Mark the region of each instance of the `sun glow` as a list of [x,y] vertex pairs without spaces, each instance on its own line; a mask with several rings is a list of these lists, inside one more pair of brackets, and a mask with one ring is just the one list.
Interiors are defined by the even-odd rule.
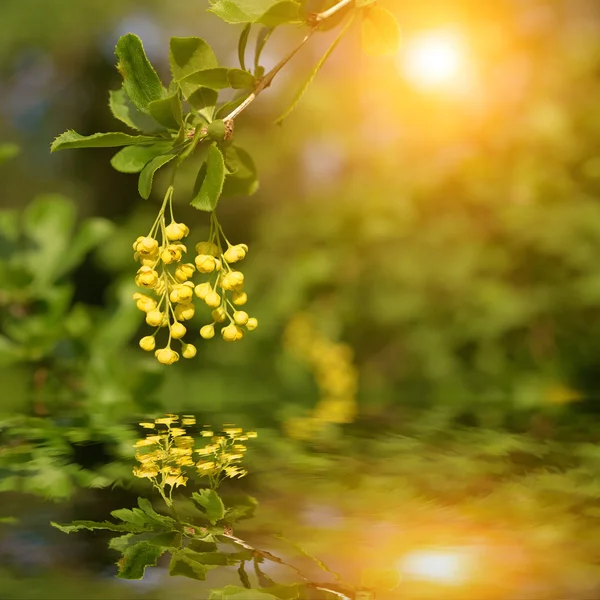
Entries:
[[462,582],[466,575],[466,566],[464,560],[464,556],[458,552],[446,551],[431,551],[423,550],[409,553],[398,562],[397,567],[401,575],[409,579],[424,580],[447,584],[458,584]]
[[424,91],[432,91],[441,89],[458,88],[462,87],[468,74],[468,63],[464,40],[457,32],[449,30],[435,30],[418,35],[407,41],[405,46],[399,57],[399,68],[411,85]]

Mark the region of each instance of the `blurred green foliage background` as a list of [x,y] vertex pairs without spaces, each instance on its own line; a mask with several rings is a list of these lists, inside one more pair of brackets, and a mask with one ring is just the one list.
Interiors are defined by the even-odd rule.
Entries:
[[[391,567],[405,553],[420,547],[475,547],[478,560],[468,584],[451,587],[406,579],[395,592],[381,591],[379,598],[600,598],[600,454],[599,439],[600,273],[600,7],[595,0],[432,0],[385,3],[398,17],[406,38],[450,24],[467,40],[474,77],[459,93],[419,91],[402,75],[396,58],[362,56],[356,31],[343,40],[294,113],[279,128],[272,124],[327,46],[333,31],[314,39],[236,123],[236,139],[254,151],[262,185],[255,197],[223,201],[218,212],[230,240],[251,247],[245,268],[250,310],[261,326],[239,345],[200,341],[197,359],[165,368],[136,347],[143,328],[134,303],[132,244],[154,221],[161,184],[149,202],[137,198],[136,179],[110,169],[110,148],[49,155],[50,140],[70,127],[85,135],[118,128],[107,108],[108,90],[120,86],[113,53],[116,38],[130,30],[140,36],[159,73],[168,72],[167,51],[170,36],[199,35],[234,66],[237,31],[206,12],[204,2],[117,0],[5,0],[0,3],[0,141],[19,145],[21,152],[0,165],[0,481],[2,516],[19,518],[18,524],[2,524],[0,598],[117,598],[199,597],[191,584],[150,577],[141,583],[113,584],[113,557],[98,536],[75,541],[50,530],[49,520],[100,517],[147,489],[130,477],[137,420],[167,412],[191,412],[207,423],[234,422],[260,431],[243,486],[263,503],[263,516],[251,536],[275,529],[299,540],[352,579],[365,567]],[[285,342],[286,325],[300,314],[309,314],[322,337],[351,346],[359,382],[354,422],[320,428],[315,436],[290,436],[289,423],[309,416],[319,400],[319,382]],[[192,227],[195,242],[207,235],[207,220],[180,190],[175,196],[178,218]],[[272,67],[300,33],[288,27],[276,32],[265,51]]]

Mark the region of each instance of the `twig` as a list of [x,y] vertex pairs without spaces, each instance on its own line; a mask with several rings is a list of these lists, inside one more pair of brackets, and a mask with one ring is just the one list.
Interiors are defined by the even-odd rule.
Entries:
[[311,29],[307,35],[306,35],[297,47],[293,50],[265,75],[260,80],[252,93],[236,108],[223,118],[223,121],[227,122],[232,120],[240,114],[261,92],[269,86],[276,75],[293,57],[309,39],[316,30]]
[[276,75],[293,57],[309,39],[317,29],[317,25],[337,12],[352,2],[354,0],[341,0],[339,2],[324,12],[315,14],[310,17],[311,29],[294,50],[293,50],[285,57],[272,69],[259,80],[253,92],[236,108],[223,118],[224,123],[234,119],[253,102],[260,93],[269,86]]
[[316,14],[312,16],[312,21],[315,23],[319,23],[324,20],[330,17],[337,12],[353,1],[354,0],[342,0],[327,10]]
[[314,583],[307,577],[296,567],[288,563],[269,552],[255,548],[243,540],[231,534],[225,534],[221,536],[229,539],[234,543],[263,557],[271,561],[288,567],[295,571],[300,577],[306,581],[307,585],[316,589],[330,593],[337,596],[342,600],[352,600],[349,596],[337,590],[332,589],[321,584]]

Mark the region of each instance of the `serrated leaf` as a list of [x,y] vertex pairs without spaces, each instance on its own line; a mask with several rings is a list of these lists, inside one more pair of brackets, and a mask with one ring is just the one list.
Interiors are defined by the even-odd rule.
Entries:
[[219,552],[211,553],[201,553],[195,552],[187,548],[174,552],[170,563],[169,572],[170,576],[175,576],[179,575],[200,580],[205,580],[207,571],[221,566],[225,566],[228,564],[226,556]]
[[283,0],[272,5],[257,21],[259,23],[271,27],[276,27],[283,24],[298,22],[301,20],[299,14],[300,5],[297,3],[290,0]]
[[55,522],[51,522],[52,526],[67,534],[83,530],[88,530],[92,531],[97,530],[107,530],[119,532],[126,532],[135,533],[144,531],[144,529],[131,523],[125,523],[117,524],[106,521],[102,522],[97,522],[86,520],[78,520],[71,523],[62,525]]
[[136,136],[118,132],[102,133],[98,133],[87,136],[83,136],[72,130],[68,130],[56,138],[51,145],[51,152],[67,149],[78,148],[90,148],[113,147],[136,145],[149,145],[157,142],[161,138],[140,135]]
[[314,67],[309,76],[302,87],[299,89],[287,110],[274,122],[279,124],[295,109],[305,92],[336,47],[347,31],[353,20],[351,16],[346,24],[342,29],[324,54]]
[[199,87],[209,88],[214,90],[218,90],[226,88],[230,86],[228,75],[228,69],[223,67],[214,68],[201,70],[191,73],[179,81],[181,87],[189,92],[194,91]]
[[189,104],[205,118],[209,121],[211,121],[213,117],[218,98],[218,92],[212,89],[200,87],[193,92],[188,98]]
[[114,155],[111,160],[111,166],[118,171],[124,173],[137,173],[141,172],[146,164],[155,157],[168,152],[172,146],[172,142],[166,141],[146,146],[131,146],[125,147]]
[[225,513],[225,507],[219,495],[214,490],[208,489],[202,489],[192,494],[192,499],[203,508],[209,520],[213,525],[223,518]]
[[171,95],[149,103],[148,108],[150,115],[160,124],[165,128],[178,130],[182,124],[183,116],[182,104],[179,94],[176,93]]
[[[210,212],[216,208],[223,186],[225,175],[225,171],[223,155],[214,142],[209,148],[206,163],[206,173],[197,193],[190,204],[199,210]],[[205,492],[212,492],[220,504],[221,508],[221,519],[224,510],[222,502],[215,491],[207,490],[201,490],[201,493],[194,494],[193,498],[200,496]],[[196,500],[200,505],[201,501]]]
[[245,53],[248,39],[251,29],[251,25],[249,22],[243,29],[240,35],[238,43],[238,57],[241,69],[246,71],[245,60]]
[[174,526],[176,522],[171,516],[165,515],[159,513],[154,510],[150,501],[146,498],[142,497],[138,497],[138,505],[142,512],[148,517],[157,523],[167,526]]
[[[218,68],[218,62],[214,53],[210,47],[203,39],[196,37],[188,37],[184,38],[174,37],[170,41],[170,50],[169,57],[171,69],[174,80],[178,82],[195,72]],[[183,94],[186,99],[195,92],[198,86],[191,83],[180,84]]]
[[260,23],[268,26],[273,27],[286,23],[296,22],[300,20],[299,15],[300,4],[291,0],[217,0],[211,3],[209,10],[228,23]]
[[256,589],[247,589],[243,587],[229,585],[219,589],[212,589],[208,600],[277,600],[277,597],[267,592]]
[[155,70],[147,58],[140,38],[134,34],[130,33],[119,38],[116,47],[115,52],[119,60],[118,69],[123,77],[123,88],[129,99],[141,111],[147,114],[149,103],[162,98],[163,94],[162,84]]
[[247,71],[239,69],[232,68],[227,70],[227,77],[229,82],[229,86],[235,89],[247,89],[252,88],[256,85],[256,80],[254,76]]
[[371,6],[363,10],[363,17],[361,29],[361,38],[362,48],[365,53],[371,55],[380,55],[391,54],[397,51],[400,45],[401,35],[399,25],[396,18],[391,12],[384,8],[377,6]]
[[113,116],[131,128],[147,133],[155,133],[161,131],[165,129],[160,125],[150,116],[139,111],[132,103],[127,96],[124,90],[113,90],[109,91],[109,107]]
[[155,566],[159,557],[165,552],[165,548],[153,545],[146,542],[142,542],[126,548],[121,558],[117,563],[118,567],[117,577],[125,579],[143,579],[146,566]]
[[175,158],[177,155],[173,153],[169,154],[165,154],[157,156],[147,163],[143,170],[141,171],[138,183],[138,191],[141,197],[145,199],[149,198],[152,188],[154,176],[156,171]]
[[257,177],[257,171],[253,160],[249,153],[239,147],[231,145],[227,148],[225,154],[225,163],[230,174],[225,177],[221,196],[252,195],[259,189],[259,183]]

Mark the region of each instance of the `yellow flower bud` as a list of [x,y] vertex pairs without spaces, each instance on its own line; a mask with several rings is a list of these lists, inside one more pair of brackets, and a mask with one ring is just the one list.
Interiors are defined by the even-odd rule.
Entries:
[[155,338],[152,336],[146,336],[142,338],[141,338],[139,342],[139,346],[144,350],[147,351],[151,351],[155,349]]
[[[191,344],[184,344],[182,350],[182,356],[187,359],[191,359],[196,355],[197,351],[196,347]],[[190,423],[190,419],[183,419],[182,423],[183,425],[192,424],[196,423]]]
[[256,329],[258,325],[258,320],[253,317],[249,317],[246,323],[246,327],[248,331],[252,331]]
[[175,285],[172,290],[169,297],[171,302],[175,303],[180,302],[185,303],[191,300],[193,295],[193,291],[190,287],[183,284]]
[[159,245],[157,240],[149,236],[145,237],[139,237],[136,241],[134,245],[134,250],[142,257],[147,257],[151,256],[156,255],[158,251]]
[[132,246],[134,251],[137,252],[137,245],[143,240],[145,236],[138,236],[138,237]]
[[231,290],[241,291],[244,281],[244,276],[242,272],[236,271],[232,271],[222,276],[220,280],[220,285],[223,289],[227,290]]
[[239,306],[246,304],[247,300],[247,293],[243,292],[234,291],[232,295],[232,300],[234,305]]
[[146,314],[146,323],[151,326],[158,327],[162,325],[165,314],[158,309],[154,309]]
[[140,310],[144,312],[148,312],[156,308],[157,304],[155,300],[143,294],[139,293],[134,293],[133,297],[136,301],[136,307]]
[[237,244],[239,245],[230,246],[225,252],[223,257],[227,263],[233,263],[238,261],[244,259],[246,255],[248,250],[248,246],[244,244]]
[[169,240],[180,240],[185,237],[189,234],[189,228],[185,224],[181,223],[171,222],[166,228],[166,235]]
[[215,330],[213,324],[203,326],[200,330],[200,333],[201,337],[205,339],[209,339],[213,338],[215,334]]
[[162,349],[156,350],[155,355],[158,361],[163,364],[168,365],[172,364],[179,360],[179,354],[168,347]]
[[182,257],[182,252],[178,245],[170,244],[160,252],[160,256],[163,263],[167,264],[171,264],[175,262],[179,262]]
[[190,263],[187,263],[180,265],[176,268],[174,276],[178,281],[182,282],[186,281],[193,276],[195,269],[194,265]]
[[183,303],[185,304],[178,304],[174,310],[176,319],[182,321],[191,320],[195,313],[195,309],[194,305],[190,303],[189,304]]
[[158,273],[152,268],[148,266],[143,266],[137,271],[137,275],[135,279],[137,286],[144,287],[150,289],[154,288],[158,282],[159,278]]
[[175,339],[179,339],[183,337],[186,333],[187,332],[186,327],[182,324],[178,322],[176,322],[171,325],[170,330],[171,336]]
[[203,300],[204,300],[207,294],[211,291],[212,291],[212,288],[209,282],[205,282],[195,286],[194,291],[197,297]]
[[210,273],[218,269],[218,264],[220,264],[214,256],[207,254],[200,254],[195,257],[195,262],[197,270],[201,273]]
[[196,244],[195,249],[198,255],[211,255],[214,257],[218,256],[219,252],[217,245],[211,242],[203,241],[205,242],[200,242]]
[[225,308],[223,307],[219,307],[212,311],[211,315],[214,321],[217,322],[224,322],[227,316],[227,312]]
[[235,323],[240,326],[246,325],[248,321],[249,317],[248,313],[244,311],[235,311],[233,314],[233,318]]
[[243,331],[238,327],[234,323],[222,328],[221,332],[222,336],[225,341],[230,342],[237,341],[243,337]]
[[204,299],[206,304],[210,307],[212,308],[216,308],[220,305],[221,301],[221,298],[219,294],[214,291],[212,291],[208,293]]

